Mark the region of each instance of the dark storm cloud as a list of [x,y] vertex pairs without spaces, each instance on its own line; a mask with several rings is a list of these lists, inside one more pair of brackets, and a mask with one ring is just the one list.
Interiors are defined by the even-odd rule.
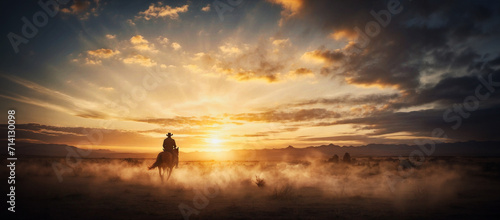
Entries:
[[462,103],[467,96],[480,96],[484,95],[488,98],[480,102],[482,106],[486,107],[500,103],[500,97],[498,94],[498,87],[493,87],[494,91],[490,91],[481,81],[481,79],[488,81],[491,74],[491,76],[492,82],[500,82],[500,70],[493,71],[492,69],[486,68],[481,72],[489,72],[490,74],[482,73],[477,73],[477,75],[470,75],[459,77],[449,76],[451,77],[446,77],[433,86],[428,88],[421,89],[411,94],[404,98],[390,104],[388,105],[392,109],[398,109],[406,107],[416,106],[433,103],[442,108],[445,107],[450,106],[455,103]]
[[369,135],[380,135],[401,132],[408,132],[417,136],[427,137],[431,136],[431,132],[436,128],[441,128],[450,140],[456,141],[477,140],[500,140],[499,128],[500,114],[500,105],[496,105],[485,109],[481,109],[471,112],[468,118],[462,118],[460,126],[456,129],[452,128],[456,121],[447,122],[443,119],[444,109],[438,109],[406,112],[390,113],[386,113],[360,118],[340,120],[333,123],[323,124],[324,125],[352,124],[359,130],[369,130],[374,131]]
[[[484,81],[480,81],[477,76],[450,77],[442,80],[434,86],[422,90],[405,98],[395,99],[395,102],[390,102],[384,111],[373,112],[367,116],[363,117],[339,120],[335,122],[321,122],[316,124],[316,126],[325,126],[345,124],[350,124],[360,130],[367,130],[374,131],[369,135],[380,135],[401,132],[408,132],[416,136],[429,137],[434,128],[442,128],[450,140],[458,141],[475,140],[499,140],[500,134],[500,93],[500,71],[496,70],[490,74],[479,74]],[[433,109],[407,112],[394,112],[394,110],[400,109],[405,107],[418,106],[433,103],[436,105]],[[471,111],[464,108],[466,104],[472,106],[477,105],[478,110]],[[490,82],[490,75],[494,86],[490,86],[484,82]],[[451,113],[445,119],[444,115],[448,109]],[[478,101],[474,103],[470,102],[466,102],[467,98]],[[484,100],[479,99],[481,95]],[[492,69],[485,68],[489,71]],[[454,116],[454,120],[450,119]]]
[[443,126],[444,121],[442,119],[442,111],[434,110],[426,110],[422,111],[418,111],[406,113],[401,112],[399,113],[382,113],[377,115],[359,118],[347,119],[337,121],[330,124],[352,124],[360,130],[373,130],[372,135],[380,135],[393,133],[407,131],[419,135],[424,135],[428,131],[430,132],[429,128]]
[[489,62],[490,64],[491,65],[496,67],[500,66],[500,56],[497,57]]
[[[387,103],[386,111],[376,112],[366,117],[340,120],[334,123],[320,122],[317,126],[325,126],[335,124],[352,124],[363,130],[373,130],[375,134],[387,134],[405,131],[418,135],[429,136],[433,128],[439,127],[450,128],[443,118],[443,111],[456,105],[462,105],[466,97],[473,96],[481,83],[478,77],[488,80],[490,73],[494,82],[500,82],[500,59],[499,54],[490,54],[498,47],[500,2],[495,1],[336,1],[302,1],[301,7],[292,17],[287,19],[284,28],[290,27],[303,19],[337,40],[349,42],[344,49],[335,49],[324,46],[308,53],[325,61],[325,66],[320,73],[342,78],[349,84],[395,88],[401,92],[401,97],[372,97],[374,102],[378,100]],[[450,129],[449,136],[457,140],[478,139],[498,139],[500,127],[495,121],[499,121],[499,95],[489,91],[484,86],[478,90],[483,94],[491,92],[487,99],[480,102],[480,109],[464,120],[463,125],[457,130]],[[314,100],[300,104],[333,103],[351,102],[355,97],[332,99]],[[434,109],[408,112],[395,112],[400,109],[421,106],[427,104],[435,105]],[[392,2],[396,2],[395,8],[401,12],[391,13],[390,22],[381,10],[390,11],[388,6]],[[377,22],[379,29],[365,29],[366,25],[373,21]]]
[[[499,34],[493,27],[495,17],[493,9],[498,8],[498,2],[473,2],[437,1],[400,1],[401,12],[391,15],[391,19],[387,26],[380,28],[380,33],[373,37],[368,37],[369,41],[360,53],[350,53],[346,50],[336,51],[321,49],[314,51],[315,55],[322,57],[328,61],[342,61],[342,68],[325,68],[323,73],[338,75],[344,77],[346,81],[353,84],[387,86],[394,86],[401,90],[416,90],[420,85],[419,79],[424,72],[448,69],[452,72],[461,72],[460,67],[473,65],[483,54],[474,47],[473,42]],[[359,27],[364,33],[366,23],[377,20],[369,13],[373,11],[387,10],[388,1],[304,1],[301,9],[294,19],[303,19],[317,25],[327,33],[345,32],[349,35],[356,35],[355,27]],[[287,22],[293,25],[293,18]],[[361,47],[361,39],[356,46]],[[467,72],[459,74],[472,74]]]

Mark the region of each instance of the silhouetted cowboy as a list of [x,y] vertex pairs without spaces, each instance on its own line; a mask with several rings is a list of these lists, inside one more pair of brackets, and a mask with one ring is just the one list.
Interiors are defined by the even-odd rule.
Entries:
[[175,140],[171,138],[174,135],[171,133],[166,134],[167,138],[164,139],[163,146],[163,151],[173,153],[174,157],[175,155],[177,159],[176,162],[176,169],[178,166],[178,157],[179,149],[176,145]]

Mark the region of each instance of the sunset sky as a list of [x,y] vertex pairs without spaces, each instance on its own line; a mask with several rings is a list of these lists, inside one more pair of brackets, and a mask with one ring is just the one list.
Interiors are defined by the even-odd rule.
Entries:
[[[44,9],[35,1],[2,1],[0,96],[2,113],[15,108],[20,142],[64,144],[85,148],[106,149],[123,152],[159,152],[165,133],[172,132],[182,151],[222,151],[234,149],[250,149],[317,146],[332,143],[339,145],[362,145],[372,143],[413,144],[415,140],[430,138],[434,128],[442,128],[447,136],[438,140],[449,142],[473,140],[499,140],[500,104],[499,85],[488,88],[479,79],[500,82],[500,1],[334,1],[274,0],[263,1],[243,0],[193,1],[121,1],[91,0],[61,4],[53,17],[47,16],[47,24],[38,28],[34,36],[14,47],[9,38],[9,32],[23,38],[24,16],[33,23],[33,16]],[[477,95],[478,91],[487,98],[480,100]],[[87,133],[94,133],[93,141],[88,139]]]

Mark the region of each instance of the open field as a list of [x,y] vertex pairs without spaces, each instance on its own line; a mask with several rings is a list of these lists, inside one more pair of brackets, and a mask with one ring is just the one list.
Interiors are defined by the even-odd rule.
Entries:
[[[495,211],[500,205],[500,158],[431,158],[422,165],[398,171],[400,162],[395,158],[374,158],[358,158],[353,165],[328,163],[317,161],[281,162],[181,162],[168,181],[162,184],[157,170],[148,171],[147,167],[153,163],[153,159],[84,159],[70,172],[65,173],[60,183],[52,167],[54,161],[64,162],[64,159],[39,158],[22,159],[16,163],[16,216],[20,218],[55,219],[182,219],[187,216],[191,219],[321,219],[378,219],[395,217],[409,219],[425,218],[442,219],[448,218],[461,219],[498,217],[500,211]],[[2,176],[7,176],[6,169],[2,169]]]

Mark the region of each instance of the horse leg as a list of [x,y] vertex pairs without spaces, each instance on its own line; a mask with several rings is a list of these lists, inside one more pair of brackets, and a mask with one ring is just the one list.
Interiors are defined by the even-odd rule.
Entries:
[[163,178],[162,169],[160,166],[158,168],[160,177],[162,182],[163,182]]
[[169,166],[167,173],[168,171],[168,175],[167,180],[168,182],[168,178],[169,179],[172,172],[172,169],[174,168],[170,167]]

